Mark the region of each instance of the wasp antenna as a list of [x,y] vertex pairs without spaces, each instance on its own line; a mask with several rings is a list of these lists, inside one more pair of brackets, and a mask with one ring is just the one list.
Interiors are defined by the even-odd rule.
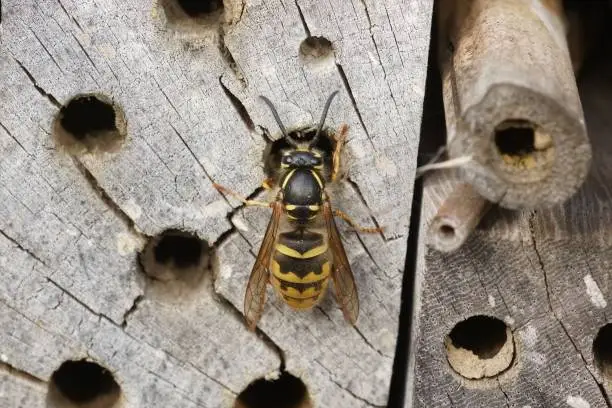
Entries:
[[326,102],[316,133],[310,144],[312,145],[316,143],[320,135],[320,133],[322,129],[325,122],[328,111],[330,106],[333,99],[339,92],[339,90],[336,90],[329,96]]
[[267,104],[271,111],[283,135],[287,140],[288,142],[294,146],[297,146],[297,142],[290,137],[287,132],[280,118],[276,109],[273,104],[269,99],[264,96],[259,96],[260,100],[261,99]]

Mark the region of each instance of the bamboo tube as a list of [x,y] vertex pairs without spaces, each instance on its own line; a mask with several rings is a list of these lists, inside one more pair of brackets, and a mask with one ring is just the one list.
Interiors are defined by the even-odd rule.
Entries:
[[444,252],[450,252],[456,250],[465,242],[482,218],[491,207],[491,203],[482,197],[470,184],[464,183],[460,183],[455,188],[451,194],[444,202],[432,220],[429,225],[429,245],[438,250]]
[[469,157],[469,162],[458,168],[462,180],[471,184],[483,197],[504,207],[513,209],[552,205],[566,200],[579,188],[587,175],[591,160],[591,151],[567,42],[562,6],[559,0],[442,0],[438,3],[440,62],[447,129],[447,145],[450,158]]

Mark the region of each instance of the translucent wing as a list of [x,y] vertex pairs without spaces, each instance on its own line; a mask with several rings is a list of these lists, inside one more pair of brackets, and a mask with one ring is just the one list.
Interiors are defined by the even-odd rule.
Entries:
[[269,279],[268,270],[273,249],[277,234],[282,212],[282,201],[277,201],[272,204],[273,212],[265,234],[257,257],[249,279],[245,295],[244,306],[244,312],[249,330],[254,330],[262,314],[265,302],[267,284]]
[[331,205],[327,200],[323,206],[323,213],[329,240],[329,244],[333,254],[333,259],[332,278],[334,282],[335,291],[337,300],[341,307],[346,320],[354,325],[357,320],[359,312],[359,305],[358,294],[352,271],[347,257],[335,222]]

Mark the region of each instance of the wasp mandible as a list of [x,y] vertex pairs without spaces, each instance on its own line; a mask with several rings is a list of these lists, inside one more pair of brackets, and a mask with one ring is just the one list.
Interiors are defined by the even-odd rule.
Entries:
[[[222,193],[232,195],[248,206],[272,207],[272,214],[247,285],[244,303],[244,313],[249,329],[254,330],[263,312],[266,295],[266,287],[269,282],[281,298],[293,309],[310,309],[321,300],[331,277],[335,290],[336,298],[348,323],[355,324],[359,313],[359,299],[354,277],[333,216],[338,216],[360,232],[375,233],[380,232],[381,228],[364,228],[357,225],[344,213],[332,208],[326,189],[326,179],[337,181],[340,165],[341,150],[346,138],[348,126],[343,124],[334,136],[335,146],[332,155],[331,166],[326,166],[324,158],[325,152],[315,146],[320,137],[331,102],[339,91],[334,91],[327,100],[315,134],[310,140],[295,139],[287,132],[272,102],[264,97],[260,97],[269,107],[285,139],[291,147],[281,152],[280,166],[278,170],[276,199],[271,203],[249,200],[218,184],[213,185]],[[270,188],[268,181],[261,184]]]

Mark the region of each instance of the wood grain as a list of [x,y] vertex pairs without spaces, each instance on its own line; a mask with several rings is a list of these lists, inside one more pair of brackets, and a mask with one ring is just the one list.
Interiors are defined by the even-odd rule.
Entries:
[[[288,370],[304,380],[317,407],[366,407],[386,404],[396,339],[402,278],[429,41],[432,0],[340,1],[225,1],[225,13],[197,22],[176,18],[169,22],[161,4],[156,1],[123,2],[115,0],[9,0],[3,2],[0,55],[0,324],[0,352],[8,365],[39,380],[32,382],[5,370],[1,406],[28,407],[39,405],[52,372],[66,359],[90,358],[112,371],[122,390],[123,407],[227,407],[250,381],[278,369],[283,359]],[[212,188],[213,181],[246,195],[256,192],[263,178],[262,153],[266,144],[264,128],[274,137],[279,133],[267,108],[256,97],[262,93],[274,102],[288,128],[314,123],[332,89],[342,90],[330,111],[328,125],[335,128],[344,121],[350,126],[346,157],[350,177],[332,191],[333,204],[364,224],[386,226],[385,235],[360,236],[341,226],[361,296],[361,316],[356,328],[348,327],[331,297],[310,313],[293,313],[271,296],[257,334],[247,332],[240,313],[246,282],[270,212],[262,209],[242,209]],[[104,93],[124,110],[128,136],[119,152],[71,155],[55,143],[51,129],[59,107],[75,95],[92,92]],[[149,238],[173,228],[191,231],[214,247],[216,262],[197,285],[169,285],[144,279],[136,257]],[[299,54],[300,43],[309,35],[325,36],[334,45],[332,57],[305,61]]]
[[[602,378],[593,360],[593,341],[599,329],[610,322],[610,266],[612,261],[611,208],[612,197],[610,193],[612,145],[609,138],[612,83],[612,53],[608,47],[604,57],[589,63],[579,83],[586,122],[594,154],[592,171],[578,194],[563,204],[549,209],[530,212],[513,212],[495,209],[487,215],[477,230],[460,250],[450,255],[428,249],[419,273],[422,291],[415,350],[414,396],[409,407],[581,407],[601,408],[610,406],[610,381]],[[443,342],[455,324],[471,316],[482,314],[495,317],[505,322],[512,331],[518,349],[514,367],[492,380],[468,381],[453,373],[447,362]],[[438,206],[458,181],[447,173],[433,175],[425,180],[422,224],[433,217]]]

